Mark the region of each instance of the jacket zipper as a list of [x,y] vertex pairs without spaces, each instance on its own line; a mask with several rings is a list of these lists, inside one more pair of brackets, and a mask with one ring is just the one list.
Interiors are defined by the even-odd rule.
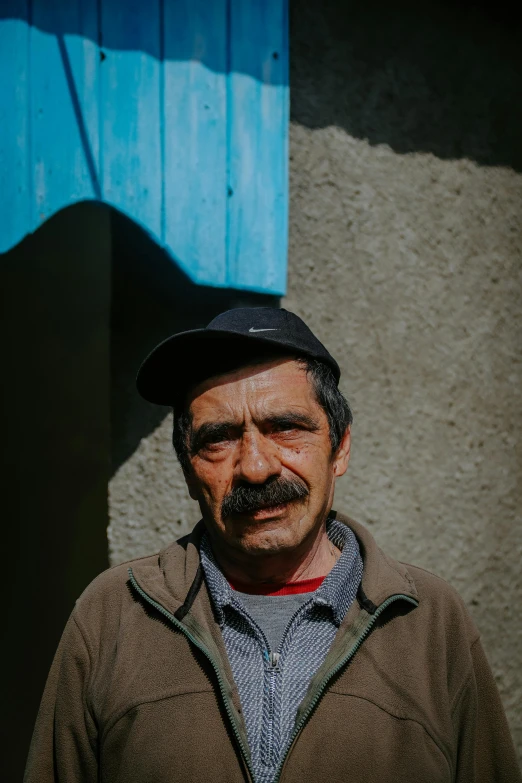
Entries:
[[268,656],[269,670],[268,674],[269,678],[268,696],[269,702],[269,724],[267,728],[267,759],[269,764],[273,763],[274,720],[275,706],[275,700],[276,680],[279,669],[279,653],[270,652]]
[[242,756],[250,775],[252,781],[254,781],[254,773],[249,759],[248,754],[240,734],[228,699],[219,667],[217,663],[206,648],[167,610],[160,604],[152,598],[140,587],[133,574],[132,567],[128,571],[130,580],[133,587],[139,595],[167,619],[179,630],[204,654],[211,664],[217,679],[221,696],[236,740],[240,749]]
[[[279,646],[279,651],[271,651],[266,635],[253,619],[246,613],[248,621],[256,626],[265,644],[265,651],[264,656],[267,663],[267,671],[268,683],[267,692],[269,721],[264,738],[262,736],[261,752],[263,756],[264,751],[263,748],[266,747],[266,757],[268,764],[272,763],[274,751],[275,715],[275,704],[276,684],[277,676],[280,670],[279,664],[284,643],[288,630],[303,608],[303,605],[295,611],[287,625]],[[243,607],[241,607],[241,615],[245,615]]]
[[269,650],[267,641],[268,660],[269,668],[269,686],[268,690],[269,704],[269,718],[268,735],[267,739],[268,743],[268,752],[267,754],[269,763],[272,763],[274,749],[275,697],[277,676],[280,670],[279,664],[282,651],[287,634],[294,622],[297,616],[303,611],[303,607],[308,605],[309,601],[306,604],[302,605],[294,612],[286,627],[277,652]]
[[294,612],[287,625],[279,646],[278,651],[271,651],[269,643],[267,638],[263,631],[251,617],[242,605],[236,603],[235,607],[240,613],[249,623],[254,624],[263,640],[265,648],[264,656],[267,666],[268,687],[266,692],[268,701],[269,715],[269,720],[265,735],[262,739],[262,756],[264,752],[263,748],[266,747],[266,757],[270,765],[272,761],[274,741],[274,732],[276,679],[280,669],[279,665],[282,651],[287,633],[296,618],[307,604],[302,605]]
[[287,750],[278,768],[273,783],[279,783],[284,765],[292,747],[332,678],[342,669],[355,654],[371,630],[381,613],[392,603],[398,600],[404,600],[418,607],[418,601],[404,594],[396,594],[391,596],[378,606],[365,628],[359,636],[346,656],[327,674],[318,687],[314,697],[307,709],[296,726],[288,744]]
[[[382,612],[393,602],[399,600],[405,600],[413,605],[418,607],[418,601],[404,594],[395,594],[386,599],[375,611],[366,627],[360,635],[348,653],[325,677],[319,686],[311,703],[295,728],[290,740],[287,750],[279,766],[273,783],[279,783],[282,771],[288,755],[297,738],[324,692],[329,682],[347,663],[354,656]],[[128,573],[132,585],[139,595],[165,617],[189,639],[209,660],[216,675],[221,696],[237,742],[252,781],[256,779],[244,744],[237,727],[233,713],[230,706],[218,664],[203,645],[167,610],[160,604],[149,596],[139,585],[134,576],[132,568],[128,568]],[[279,662],[279,655],[269,662],[276,670]]]

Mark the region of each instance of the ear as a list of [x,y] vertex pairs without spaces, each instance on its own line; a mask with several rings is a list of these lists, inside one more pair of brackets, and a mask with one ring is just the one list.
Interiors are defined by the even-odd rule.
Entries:
[[351,442],[351,433],[350,426],[348,426],[344,434],[334,459],[334,477],[341,477],[346,471],[349,463]]

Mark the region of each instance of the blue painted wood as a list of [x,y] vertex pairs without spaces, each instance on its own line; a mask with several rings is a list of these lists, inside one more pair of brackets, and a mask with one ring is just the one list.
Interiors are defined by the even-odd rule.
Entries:
[[[99,55],[95,39],[98,24],[96,0],[33,0],[30,61],[31,108],[30,112],[31,134],[31,154],[33,170],[33,215],[36,226],[66,206],[77,201],[100,197],[99,181],[98,96],[98,71]],[[82,36],[68,34],[68,29],[78,29]]]
[[184,269],[197,281],[204,282],[211,280],[213,285],[225,285],[228,281],[226,262],[227,159],[226,97],[227,93],[227,0],[166,0],[164,26],[165,56],[164,79],[165,221],[165,242]]
[[17,243],[28,230],[32,223],[30,199],[30,180],[31,162],[28,154],[29,144],[28,82],[29,28],[26,20],[29,12],[28,3],[23,0],[6,0],[4,10],[7,18],[0,23],[1,86],[0,91],[0,247],[8,248]]
[[236,287],[256,289],[262,280],[262,290],[285,293],[288,219],[288,41],[286,3],[279,0],[265,0],[258,2],[231,0],[230,19],[230,74],[228,88],[229,175],[228,252],[228,280]]
[[0,7],[0,66],[3,76],[0,86],[0,251],[7,250],[54,213],[76,201],[91,199],[102,200],[127,214],[160,242],[195,282],[282,294],[286,288],[288,56],[286,0],[161,0],[49,0],[5,0]]
[[[102,193],[105,201],[123,211],[141,225],[157,239],[161,240],[162,209],[161,98],[161,28],[159,0],[124,0],[103,0],[101,20],[101,47],[105,58],[101,64],[101,89],[103,156],[103,170]],[[104,41],[110,42],[110,47],[104,45]]]

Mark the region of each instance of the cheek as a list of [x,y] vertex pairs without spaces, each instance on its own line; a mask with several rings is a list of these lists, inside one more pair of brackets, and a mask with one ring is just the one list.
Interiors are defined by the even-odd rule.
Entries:
[[219,503],[229,490],[231,479],[231,471],[222,463],[209,463],[203,460],[197,460],[193,465],[193,472],[196,487],[204,494],[211,503]]
[[281,462],[283,466],[295,473],[305,480],[310,486],[323,485],[328,482],[333,474],[333,461],[330,449],[318,448],[316,444],[309,444],[305,443],[298,446],[281,450]]

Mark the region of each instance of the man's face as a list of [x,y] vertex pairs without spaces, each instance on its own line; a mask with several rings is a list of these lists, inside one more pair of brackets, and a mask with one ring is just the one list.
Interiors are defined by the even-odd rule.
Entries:
[[326,414],[316,400],[312,384],[303,365],[292,359],[278,359],[239,370],[207,380],[193,390],[188,400],[192,423],[189,445],[191,469],[187,481],[191,496],[199,502],[207,529],[215,547],[253,555],[274,554],[297,549],[317,532],[332,504],[335,479],[346,471],[349,454],[349,431],[337,453],[333,455]]

